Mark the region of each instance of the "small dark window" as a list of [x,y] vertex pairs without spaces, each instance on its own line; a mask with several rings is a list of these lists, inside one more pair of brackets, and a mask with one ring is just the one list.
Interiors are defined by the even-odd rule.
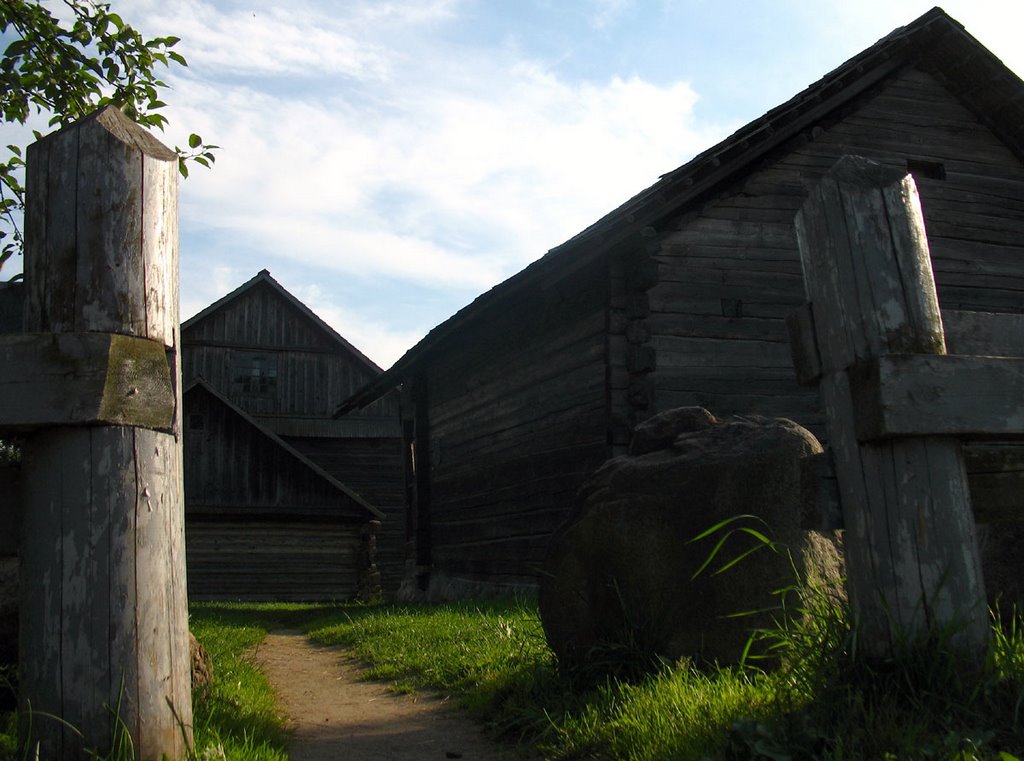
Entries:
[[914,176],[915,180],[925,179],[938,180],[946,180],[946,174],[945,168],[942,163],[923,160],[911,159],[907,159],[907,171]]
[[268,395],[276,391],[277,375],[277,358],[271,355],[248,352],[243,352],[235,355],[232,366],[233,383],[241,393],[253,395]]

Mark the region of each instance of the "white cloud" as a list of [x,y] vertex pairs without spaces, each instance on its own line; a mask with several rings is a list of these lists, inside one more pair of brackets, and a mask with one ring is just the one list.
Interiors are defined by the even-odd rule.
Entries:
[[[448,45],[427,33],[453,16],[455,3],[358,5],[333,19],[303,3],[284,11],[257,9],[255,20],[242,9],[192,0],[170,0],[159,7],[165,18],[147,17],[154,25],[180,33],[192,67],[175,78],[168,143],[183,145],[189,130],[223,146],[213,172],[197,168],[182,189],[182,228],[232,251],[183,249],[183,315],[192,314],[267,266],[276,274],[292,262],[322,272],[324,288],[312,309],[384,367],[433,326],[374,320],[356,304],[339,305],[330,299],[332,279],[361,280],[370,302],[376,278],[405,282],[449,294],[452,311],[570,237],[736,125],[696,125],[691,117],[698,95],[683,81],[659,86],[633,76],[589,84],[564,81],[536,61],[513,52]],[[231,264],[210,270],[232,254]],[[306,59],[324,55],[319,66]]]
[[[175,121],[224,146],[213,174],[197,171],[184,190],[186,223],[209,229],[233,228],[253,246],[366,275],[376,273],[449,287],[486,288],[572,235],[723,133],[723,129],[697,129],[690,118],[697,96],[685,82],[659,87],[636,78],[611,80],[603,85],[570,85],[529,61],[494,61],[483,58],[459,61],[460,76],[423,78],[421,71],[406,72],[367,100],[351,90],[319,98],[256,91],[250,87],[181,80],[177,86]],[[666,165],[665,155],[679,157]]]

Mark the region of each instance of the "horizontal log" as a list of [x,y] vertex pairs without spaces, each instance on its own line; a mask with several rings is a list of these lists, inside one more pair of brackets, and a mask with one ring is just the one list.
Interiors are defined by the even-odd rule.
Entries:
[[862,442],[895,437],[941,435],[966,436],[1024,436],[1024,408],[1019,404],[1024,395],[1024,358],[911,354],[891,354],[882,356],[850,371],[850,384],[856,413],[856,436]]
[[171,429],[175,411],[175,398],[164,344],[154,340],[107,333],[31,333],[0,336],[0,431],[27,431],[42,427],[97,424],[136,427],[167,431]]
[[947,350],[950,354],[1017,357],[1024,357],[1024,314],[978,312],[974,311],[944,311],[942,313]]

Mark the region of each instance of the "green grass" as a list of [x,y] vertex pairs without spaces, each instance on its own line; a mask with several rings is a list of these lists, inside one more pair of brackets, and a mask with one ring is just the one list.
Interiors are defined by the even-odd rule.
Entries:
[[990,656],[983,670],[965,671],[959,658],[939,641],[906,647],[899,657],[884,661],[863,659],[841,604],[821,596],[810,619],[766,635],[764,645],[771,647],[781,668],[760,671],[752,666],[700,671],[684,661],[628,682],[590,673],[561,672],[544,641],[535,605],[528,601],[467,602],[442,605],[351,606],[216,604],[193,605],[191,627],[214,658],[216,681],[210,692],[195,701],[196,759],[284,760],[283,735],[266,679],[242,656],[260,641],[268,629],[286,627],[304,629],[317,642],[347,646],[369,666],[368,677],[385,680],[397,691],[438,690],[452,697],[499,736],[537,748],[546,759],[623,759],[631,761],[671,761],[675,759],[832,759],[928,759],[1012,761],[1024,755],[1024,630],[1017,616],[996,628]]
[[752,665],[700,672],[685,661],[631,682],[585,674],[561,673],[544,642],[535,607],[524,601],[343,609],[309,627],[311,637],[321,643],[347,646],[370,665],[369,677],[390,681],[397,690],[435,689],[458,698],[475,716],[503,736],[537,746],[548,759],[627,759],[634,761],[685,759],[940,759],[1008,761],[1024,754],[1024,637],[1016,618],[996,631],[991,655],[982,672],[964,670],[961,660],[940,641],[909,646],[896,658],[884,662],[862,658],[840,603],[822,596],[811,619],[765,636],[779,669],[760,671]]

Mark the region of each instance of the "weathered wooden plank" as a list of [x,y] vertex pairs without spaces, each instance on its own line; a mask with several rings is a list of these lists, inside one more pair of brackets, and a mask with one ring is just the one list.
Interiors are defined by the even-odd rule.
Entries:
[[[29,704],[34,711],[60,715],[63,707],[63,670],[61,649],[64,620],[62,607],[63,561],[63,469],[73,462],[60,447],[49,446],[48,439],[54,435],[52,431],[42,431],[26,440],[23,450],[23,504],[32,508],[21,510],[22,527],[19,551],[20,579],[19,681],[31,696]],[[54,758],[65,757],[65,742],[69,757],[80,747],[70,729],[64,730],[60,724],[46,728],[48,746]],[[88,437],[88,429],[80,429],[68,443],[68,449],[73,451],[74,445],[82,436]],[[72,472],[72,483],[82,487],[82,475]],[[29,730],[25,723],[19,723],[19,734]],[[30,464],[42,475],[33,479]],[[100,730],[107,726],[107,719],[94,717],[102,723]],[[25,574],[24,569],[36,569],[32,574]]]
[[889,354],[877,358],[850,371],[853,402],[858,412],[856,434],[860,442],[900,436],[987,436],[1024,435],[1024,358],[941,355],[917,355]]
[[987,610],[965,472],[957,440],[931,437],[862,444],[856,440],[856,409],[846,370],[857,362],[888,353],[946,353],[919,201],[912,177],[863,160],[843,158],[814,189],[795,220],[809,300],[816,304],[815,325],[823,373],[820,389],[828,417],[843,507],[850,597],[863,631],[862,643],[868,653],[889,654],[899,638],[922,636],[938,627],[956,626],[955,638],[967,651],[980,656],[988,635]]
[[0,430],[29,431],[43,426],[92,424],[129,425],[166,430],[172,427],[176,405],[165,348],[162,343],[148,339],[105,333],[32,333],[0,336]]
[[1024,357],[1024,314],[993,313],[953,310],[943,310],[942,315],[947,347],[950,354],[1016,357]]

